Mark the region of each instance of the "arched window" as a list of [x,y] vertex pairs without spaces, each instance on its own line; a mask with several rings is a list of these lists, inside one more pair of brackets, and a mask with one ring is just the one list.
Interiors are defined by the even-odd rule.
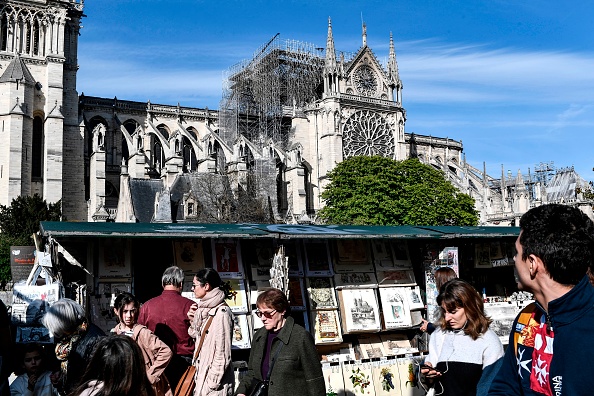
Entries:
[[43,133],[43,119],[39,116],[35,116],[33,122],[32,152],[32,158],[31,162],[32,168],[32,178],[43,178],[43,142],[44,138]]
[[183,172],[189,172],[197,170],[197,159],[191,143],[189,139],[184,136],[183,139]]
[[8,21],[7,16],[8,15],[4,14],[0,22],[0,48],[3,52],[7,50],[8,30]]

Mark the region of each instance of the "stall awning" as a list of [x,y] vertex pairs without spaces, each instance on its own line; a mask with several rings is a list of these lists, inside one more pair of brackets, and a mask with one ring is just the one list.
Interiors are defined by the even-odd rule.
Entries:
[[359,238],[432,239],[511,237],[519,235],[519,227],[472,227],[450,226],[374,226],[336,225],[298,225],[276,224],[223,224],[181,223],[107,223],[85,222],[41,222],[40,227],[43,236],[60,237],[98,237],[159,238],[275,238],[286,239],[299,238],[303,239],[318,238],[332,239],[337,238]]

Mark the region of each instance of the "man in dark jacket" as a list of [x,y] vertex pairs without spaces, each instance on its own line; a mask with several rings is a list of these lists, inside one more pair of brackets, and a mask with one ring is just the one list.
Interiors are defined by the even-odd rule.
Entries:
[[186,369],[191,363],[194,347],[194,339],[189,336],[188,331],[190,324],[187,314],[194,302],[187,298],[181,296],[184,276],[183,270],[173,265],[165,270],[162,277],[163,294],[149,300],[141,306],[138,322],[152,331],[172,350],[173,354],[171,361],[165,370],[165,374],[173,390]]
[[586,273],[594,268],[594,223],[579,209],[562,205],[550,204],[532,209],[523,215],[520,221],[520,234],[516,242],[515,270],[519,289],[534,293],[535,302],[524,309],[514,322],[502,365],[489,390],[489,395],[534,395],[577,396],[594,394],[591,383],[583,374],[593,370],[594,344],[589,341],[594,325],[594,290]]

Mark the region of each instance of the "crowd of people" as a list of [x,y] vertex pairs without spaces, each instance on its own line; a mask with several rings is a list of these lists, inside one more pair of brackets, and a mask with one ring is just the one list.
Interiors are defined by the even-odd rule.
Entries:
[[[273,396],[292,394],[311,396],[325,396],[326,392],[320,359],[311,335],[290,316],[290,304],[282,290],[270,288],[258,295],[255,313],[264,324],[253,336],[247,372],[239,383],[235,383],[231,355],[233,315],[225,301],[233,295],[228,285],[215,270],[208,268],[198,271],[193,278],[192,290],[198,303],[181,296],[184,273],[178,266],[165,269],[162,278],[163,293],[143,304],[130,292],[117,295],[113,309],[119,323],[107,335],[88,320],[82,306],[70,299],[61,299],[51,306],[42,321],[56,340],[52,355],[45,346],[33,343],[22,345],[14,372],[18,377],[9,386],[7,379],[7,357],[14,353],[8,343],[6,307],[0,302],[0,396],[117,396],[121,395],[172,396],[188,367],[195,367],[193,396],[250,396],[254,394]],[[428,355],[420,369],[420,385],[430,394],[447,396],[502,395],[590,395],[592,391],[580,374],[590,366],[589,359],[594,350],[586,341],[594,323],[594,223],[577,208],[551,204],[531,209],[521,218],[514,259],[516,279],[519,289],[533,293],[535,301],[523,309],[513,323],[506,351],[498,337],[490,328],[491,319],[485,315],[483,299],[472,285],[461,279],[449,268],[438,269],[435,274],[438,291],[439,320],[435,323],[424,322],[420,330],[431,333]],[[253,393],[264,388],[265,393]]]

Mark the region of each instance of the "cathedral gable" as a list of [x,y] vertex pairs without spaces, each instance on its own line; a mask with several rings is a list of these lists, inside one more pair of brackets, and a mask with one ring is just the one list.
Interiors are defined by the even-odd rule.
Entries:
[[346,91],[347,94],[353,94],[361,96],[388,99],[388,94],[389,78],[384,69],[377,59],[374,53],[366,45],[359,50],[353,61],[350,62],[346,71],[347,78]]

